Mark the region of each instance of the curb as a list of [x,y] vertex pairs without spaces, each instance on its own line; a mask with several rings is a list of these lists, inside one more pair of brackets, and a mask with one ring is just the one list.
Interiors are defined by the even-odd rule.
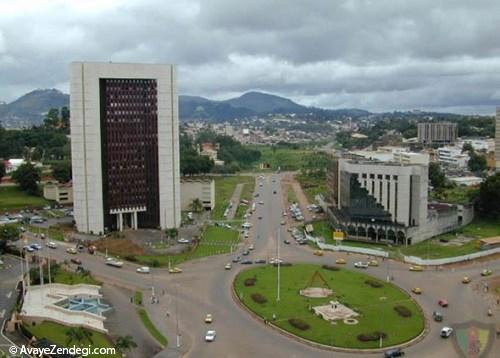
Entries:
[[[423,340],[427,335],[430,326],[429,321],[423,312],[421,307],[417,302],[417,306],[424,317],[424,328],[419,335],[406,342],[397,345],[382,347],[384,348],[371,348],[363,349],[345,348],[327,345],[315,342],[293,334],[277,326],[270,322],[266,325],[285,336],[301,343],[303,343],[315,348],[337,352],[348,353],[361,353],[365,354],[382,353],[390,349],[399,348],[406,348],[415,344]],[[250,314],[254,319],[264,324],[264,319],[251,310],[245,305],[242,302],[237,296],[234,285],[235,281],[234,279],[231,288],[231,295],[235,303]],[[239,271],[235,278],[239,275],[242,271]],[[402,291],[407,293],[403,288]],[[398,285],[397,287],[401,289]],[[414,299],[410,296],[412,300]]]

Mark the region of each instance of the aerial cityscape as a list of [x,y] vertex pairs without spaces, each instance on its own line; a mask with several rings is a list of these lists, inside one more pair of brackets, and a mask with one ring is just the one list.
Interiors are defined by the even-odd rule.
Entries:
[[242,3],[221,0],[166,2],[158,0],[21,0],[15,3],[0,2],[0,357],[131,357],[135,358],[212,357],[371,357],[480,358],[497,357],[500,345],[500,53],[497,39],[500,5],[492,1],[422,1],[417,3],[353,0],[304,2],[279,0]]

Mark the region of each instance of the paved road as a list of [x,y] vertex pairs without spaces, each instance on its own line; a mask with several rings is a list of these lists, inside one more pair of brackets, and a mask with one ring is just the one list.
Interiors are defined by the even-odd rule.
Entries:
[[[16,286],[21,276],[20,267],[20,262],[18,259],[8,256],[6,256],[1,258],[4,262],[4,267],[0,269],[0,329],[3,327],[4,321],[10,318],[10,311],[14,308],[17,295]],[[0,334],[0,349],[5,351],[11,344]]]
[[[170,275],[163,269],[155,269],[150,277],[142,276],[134,272],[137,266],[127,262],[121,270],[104,265],[102,257],[79,254],[85,266],[101,279],[128,287],[141,289],[148,293],[154,285],[156,293],[165,290],[158,305],[145,305],[155,321],[168,337],[171,346],[175,346],[177,323],[182,339],[181,349],[186,357],[310,357],[366,357],[366,354],[348,354],[317,349],[288,338],[265,326],[233,302],[230,289],[233,279],[243,265],[235,264],[230,272],[222,268],[235,254],[207,258],[182,264],[183,274]],[[430,321],[430,333],[419,343],[406,349],[406,357],[457,357],[452,341],[439,338],[439,330],[444,325],[463,323],[473,319],[485,323],[498,323],[499,311],[492,317],[486,317],[487,304],[484,299],[475,289],[481,279],[479,274],[485,263],[470,264],[451,270],[418,272],[408,272],[408,265],[387,260],[378,267],[370,267],[366,272],[383,280],[389,275],[394,277],[394,282],[404,289],[409,290],[416,286],[423,288],[424,293],[416,298],[428,318],[437,307],[438,298],[448,298],[451,307],[442,310],[446,316],[442,325]],[[283,207],[278,175],[267,175],[263,181],[263,185],[256,188],[263,205],[258,204],[251,221],[254,225],[251,238],[242,244],[238,252],[251,242],[255,247],[250,259],[276,257],[277,237],[280,231],[281,242],[288,234],[280,224]],[[323,257],[313,256],[310,248],[292,244],[280,246],[281,257],[287,261],[302,262],[333,263],[336,258],[343,257],[347,260],[347,268],[353,268],[353,263],[367,257],[353,254],[326,252]],[[207,326],[202,321],[207,313],[213,314],[215,320],[211,326],[217,330],[217,340],[211,344],[203,341]],[[71,257],[61,248],[51,251],[53,256],[63,260]],[[498,273],[500,269],[500,261],[489,263],[489,268]],[[474,280],[470,285],[463,285],[460,281],[465,274]],[[492,352],[500,350],[500,340],[496,340]],[[157,356],[175,356],[175,349]]]
[[232,203],[232,207],[230,208],[226,219],[229,220],[233,220],[236,214],[237,210],[239,206],[241,193],[245,184],[240,183],[238,184],[237,184],[231,197],[230,202]]

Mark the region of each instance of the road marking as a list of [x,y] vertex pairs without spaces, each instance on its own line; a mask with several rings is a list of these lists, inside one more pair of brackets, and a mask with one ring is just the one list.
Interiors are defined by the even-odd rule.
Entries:
[[7,310],[3,309],[4,310],[0,311],[0,319],[3,319],[5,315],[5,311]]
[[10,299],[12,295],[12,291],[10,291],[10,292],[6,294],[7,299]]

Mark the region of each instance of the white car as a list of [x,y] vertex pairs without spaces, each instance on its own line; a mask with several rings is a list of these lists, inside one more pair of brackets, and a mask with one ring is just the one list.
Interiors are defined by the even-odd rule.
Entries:
[[212,314],[207,314],[205,318],[204,322],[209,324],[213,322],[213,319]]
[[269,261],[270,264],[276,264],[280,263],[280,264],[284,262],[282,259],[275,258],[271,258]]
[[227,263],[225,266],[225,270],[231,270],[232,266],[231,263]]
[[250,250],[254,250],[255,248],[253,244],[251,244],[248,249]]
[[46,245],[48,248],[55,249],[57,248],[57,244],[54,242],[51,241],[46,244]]
[[180,244],[188,244],[191,242],[187,239],[181,238],[182,239],[178,239],[177,242]]
[[440,335],[442,338],[446,338],[450,337],[453,332],[453,328],[449,327],[443,327],[441,330]]
[[259,201],[259,204],[262,205],[265,203],[263,201]]
[[246,222],[242,224],[242,228],[247,229],[251,228],[252,224],[248,222]]
[[214,330],[208,330],[205,337],[205,341],[208,342],[213,342],[215,339],[216,335],[216,331]]
[[146,266],[142,266],[144,267],[140,267],[136,269],[136,272],[139,273],[143,273],[145,274],[150,273],[150,268]]
[[107,258],[105,264],[111,266],[121,268],[123,266],[123,262],[121,261],[116,260],[112,258]]
[[362,262],[355,262],[354,265],[354,267],[359,268],[367,269],[369,267],[368,263]]

